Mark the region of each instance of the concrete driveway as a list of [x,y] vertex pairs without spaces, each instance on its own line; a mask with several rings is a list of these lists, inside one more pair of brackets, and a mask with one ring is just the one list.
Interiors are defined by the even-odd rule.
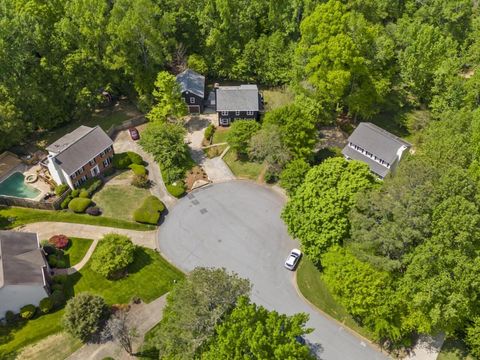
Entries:
[[330,360],[363,360],[386,359],[386,356],[345,329],[338,323],[326,317],[304,302],[295,290],[294,281],[294,274],[283,267],[283,263],[289,251],[299,245],[289,237],[280,216],[284,201],[283,197],[269,189],[249,182],[231,181],[208,186],[193,192],[178,202],[170,211],[159,231],[159,250],[170,260],[183,270],[189,271],[198,266],[223,267],[236,272],[241,276],[250,279],[253,285],[252,300],[256,303],[283,313],[290,314],[305,312],[311,316],[308,325],[316,330],[306,338],[316,350],[319,358]]

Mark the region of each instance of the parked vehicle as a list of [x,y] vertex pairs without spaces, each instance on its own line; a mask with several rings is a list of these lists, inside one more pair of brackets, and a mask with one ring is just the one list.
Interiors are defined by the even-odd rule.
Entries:
[[139,133],[137,129],[133,127],[134,128],[129,128],[128,130],[131,137],[133,141],[139,140],[140,136],[139,137]]
[[302,255],[301,251],[298,249],[292,249],[284,264],[286,268],[292,271],[295,270],[296,267]]

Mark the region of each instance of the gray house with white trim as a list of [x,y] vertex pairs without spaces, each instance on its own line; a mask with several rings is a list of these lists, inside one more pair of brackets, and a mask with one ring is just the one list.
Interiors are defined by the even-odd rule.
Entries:
[[7,311],[19,312],[21,307],[28,304],[38,305],[41,300],[49,295],[49,291],[47,279],[49,278],[49,267],[42,249],[41,250],[38,238],[37,233],[31,233],[11,231],[0,231],[0,319],[5,317]]
[[361,122],[349,137],[347,145],[343,148],[342,153],[346,159],[352,159],[361,161],[367,164],[372,172],[382,179],[395,169],[401,159],[404,152],[411,147],[411,144],[381,128],[369,122]]
[[220,86],[215,89],[215,107],[218,117],[219,125],[223,126],[227,126],[235,120],[242,119],[247,119],[258,120],[260,112],[263,108],[263,101],[257,85],[242,85],[238,86]]
[[181,88],[181,93],[183,99],[187,105],[189,113],[202,113],[204,109],[205,93],[205,77],[190,69],[187,69],[181,73],[176,76],[176,79],[179,84]]

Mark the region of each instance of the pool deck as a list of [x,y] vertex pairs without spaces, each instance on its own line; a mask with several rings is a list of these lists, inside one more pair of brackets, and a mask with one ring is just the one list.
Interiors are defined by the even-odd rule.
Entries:
[[[32,174],[37,174],[37,170],[42,169],[40,164],[33,165],[29,165],[21,163],[0,175],[0,183],[4,181],[8,178],[13,174],[17,172],[21,173],[25,176]],[[40,191],[39,195],[34,198],[28,198],[28,200],[39,201],[43,198],[46,193],[51,192],[50,187],[46,182],[39,178],[35,182],[26,184]],[[13,196],[2,195],[1,196],[11,197]]]

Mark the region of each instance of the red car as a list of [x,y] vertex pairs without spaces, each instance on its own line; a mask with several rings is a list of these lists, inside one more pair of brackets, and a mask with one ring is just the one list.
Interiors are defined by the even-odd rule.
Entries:
[[129,128],[128,130],[130,135],[133,141],[134,140],[138,140],[140,138],[138,130],[135,128]]

